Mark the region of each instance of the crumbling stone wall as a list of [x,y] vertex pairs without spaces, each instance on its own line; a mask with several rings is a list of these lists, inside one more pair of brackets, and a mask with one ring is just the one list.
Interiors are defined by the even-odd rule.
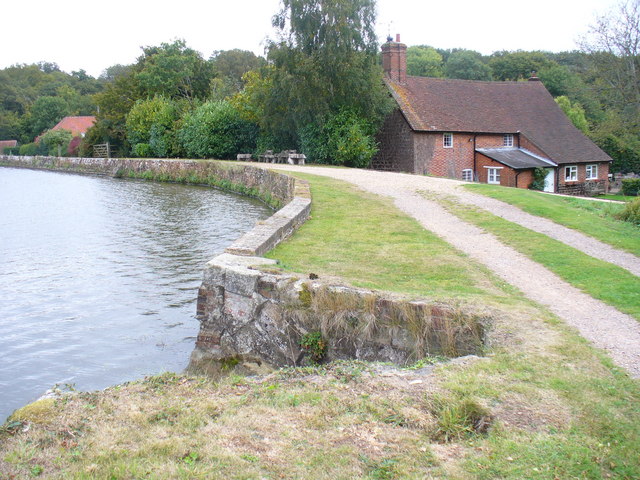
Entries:
[[237,256],[226,253],[215,258],[207,264],[202,285],[199,291],[197,313],[201,326],[192,363],[215,360],[227,365],[231,360],[247,365],[265,363],[273,367],[302,365],[309,362],[299,344],[305,334],[319,330],[328,345],[327,360],[356,359],[407,364],[431,354],[452,357],[481,353],[490,316],[471,312],[460,307],[424,301],[410,301],[400,296],[342,285],[321,279],[303,279],[296,275],[268,272],[275,261],[258,257]]

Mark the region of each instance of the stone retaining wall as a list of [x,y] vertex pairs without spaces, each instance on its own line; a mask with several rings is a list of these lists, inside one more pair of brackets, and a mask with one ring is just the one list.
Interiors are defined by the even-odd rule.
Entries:
[[197,313],[201,326],[191,364],[191,369],[211,370],[211,360],[218,361],[221,365],[240,364],[245,370],[252,371],[259,365],[266,364],[272,367],[308,364],[308,359],[300,346],[301,340],[308,333],[320,331],[327,344],[327,360],[356,359],[407,364],[433,354],[451,357],[482,353],[485,342],[486,329],[490,321],[489,315],[476,313],[454,306],[424,301],[409,301],[401,296],[351,287],[323,279],[304,279],[297,275],[268,272],[277,262],[264,258],[223,254],[208,262],[198,297]]
[[265,169],[247,165],[239,165],[229,162],[201,160],[88,158],[33,156],[16,156],[0,155],[0,164],[5,166],[111,176],[116,177],[145,178],[155,180],[210,185],[250,195],[259,198],[274,207],[279,208],[293,200],[295,193],[295,180],[289,176]]

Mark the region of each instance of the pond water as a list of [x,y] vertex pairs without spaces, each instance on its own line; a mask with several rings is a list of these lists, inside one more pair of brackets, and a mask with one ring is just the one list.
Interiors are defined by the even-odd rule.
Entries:
[[69,384],[80,390],[92,390],[166,371],[182,371],[187,365],[199,327],[195,315],[197,293],[205,263],[272,211],[257,201],[213,189],[8,168],[0,168],[0,424],[15,409],[37,398],[55,385]]

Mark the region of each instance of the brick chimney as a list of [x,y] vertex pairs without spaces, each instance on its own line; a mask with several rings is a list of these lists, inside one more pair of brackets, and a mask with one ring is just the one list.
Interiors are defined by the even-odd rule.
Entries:
[[389,79],[402,84],[406,83],[406,54],[407,46],[400,42],[400,35],[397,33],[395,41],[389,36],[386,43],[382,45],[382,64],[384,73]]

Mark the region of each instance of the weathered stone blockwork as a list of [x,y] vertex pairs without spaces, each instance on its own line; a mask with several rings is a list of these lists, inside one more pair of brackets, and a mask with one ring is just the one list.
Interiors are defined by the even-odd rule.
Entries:
[[430,354],[456,356],[479,353],[482,349],[488,317],[472,313],[450,306],[421,301],[410,301],[394,295],[328,283],[322,280],[304,280],[294,275],[266,273],[260,270],[276,262],[258,257],[243,257],[224,253],[207,264],[198,302],[198,312],[201,328],[193,358],[200,362],[203,358],[227,362],[233,359],[244,364],[265,363],[271,366],[293,366],[305,363],[304,354],[299,345],[303,334],[320,330],[328,343],[327,359],[358,359],[370,361],[387,361],[402,365]]

